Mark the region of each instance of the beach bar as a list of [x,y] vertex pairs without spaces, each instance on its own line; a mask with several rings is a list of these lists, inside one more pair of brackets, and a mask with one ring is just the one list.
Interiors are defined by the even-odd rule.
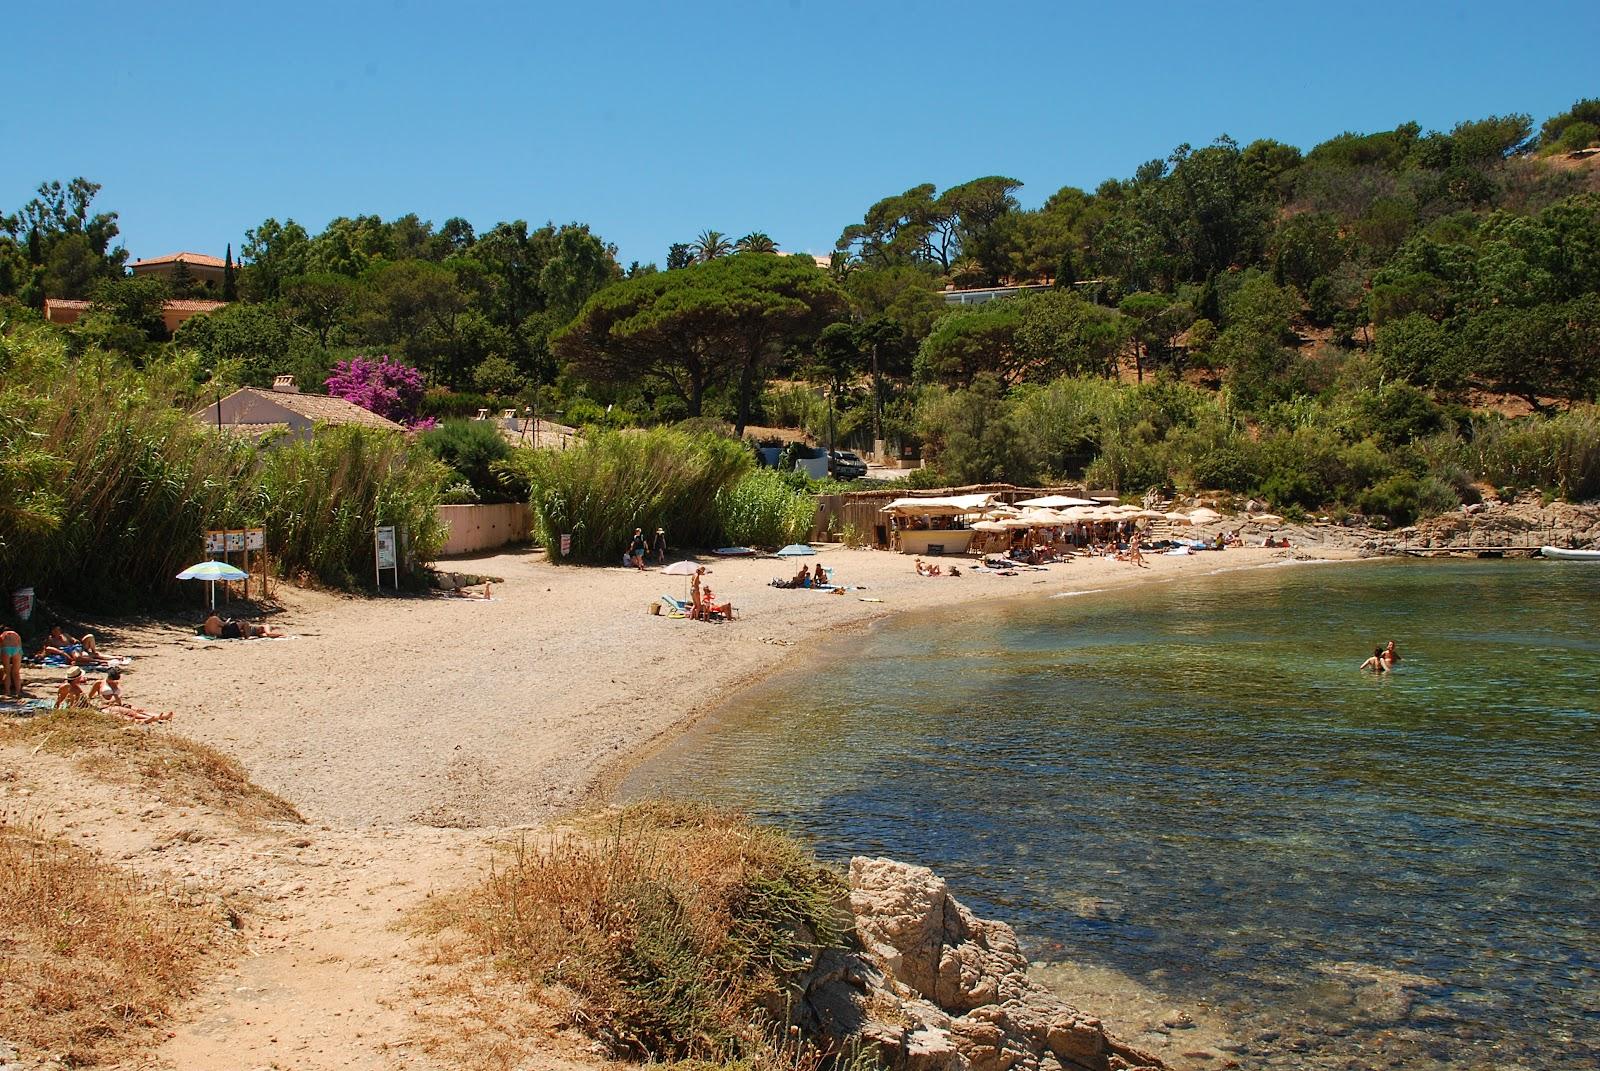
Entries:
[[991,492],[951,496],[899,498],[882,507],[879,512],[887,516],[891,548],[906,554],[933,556],[966,553],[974,534],[966,522],[980,515],[993,504],[996,495]]

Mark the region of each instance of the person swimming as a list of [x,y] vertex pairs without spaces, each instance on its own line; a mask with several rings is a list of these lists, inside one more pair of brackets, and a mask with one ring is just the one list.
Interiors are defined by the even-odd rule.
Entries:
[[1362,671],[1369,671],[1381,674],[1387,672],[1388,668],[1384,656],[1384,648],[1380,646],[1373,649],[1373,654],[1360,667]]
[[1393,668],[1394,664],[1400,661],[1401,657],[1393,640],[1389,640],[1382,652],[1383,659],[1389,668]]

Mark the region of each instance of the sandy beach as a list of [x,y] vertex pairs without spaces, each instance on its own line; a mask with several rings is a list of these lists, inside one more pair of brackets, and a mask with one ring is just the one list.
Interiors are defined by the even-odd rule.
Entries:
[[296,638],[196,644],[171,627],[132,630],[115,647],[137,657],[129,691],[146,706],[179,711],[174,729],[240,758],[256,781],[291,800],[313,821],[342,825],[482,827],[538,823],[591,798],[609,770],[740,688],[832,637],[893,613],[1140,583],[1285,560],[1294,555],[1343,556],[1345,551],[1244,549],[1182,557],[1151,556],[1146,570],[1110,559],[1083,559],[1009,577],[969,572],[958,578],[916,576],[910,558],[886,552],[829,547],[816,556],[843,583],[864,588],[841,595],[768,587],[774,576],[793,574],[793,564],[779,559],[710,559],[712,587],[737,605],[738,620],[715,624],[652,615],[648,607],[663,594],[684,597],[688,580],[649,572],[550,565],[539,551],[524,550],[450,563],[450,569],[499,577],[491,601],[441,597],[354,599],[282,586],[285,611],[274,620]]
[[[561,1071],[594,1067],[594,1056],[571,1039],[533,1026],[519,1033],[498,1020],[506,1005],[478,1006],[442,989],[428,949],[395,927],[436,892],[459,888],[487,865],[495,845],[605,797],[606,787],[631,763],[752,683],[797,659],[824,657],[852,632],[893,614],[1169,581],[1308,558],[1351,558],[1357,552],[1332,546],[1235,550],[1150,559],[1146,569],[1107,559],[1083,559],[1009,577],[964,571],[962,577],[917,577],[910,557],[826,546],[816,558],[857,589],[842,595],[770,588],[769,580],[794,573],[794,563],[773,558],[708,561],[717,597],[735,602],[738,620],[718,625],[654,615],[648,609],[662,594],[685,595],[688,579],[649,572],[550,565],[539,551],[522,550],[448,563],[449,569],[498,577],[491,601],[442,596],[354,598],[282,585],[273,622],[294,635],[290,639],[199,642],[180,624],[90,623],[110,651],[135,657],[125,690],[135,704],[177,713],[173,722],[147,732],[177,733],[211,745],[240,761],[254,781],[293,803],[308,824],[245,823],[205,805],[164,806],[27,745],[0,739],[0,804],[156,882],[194,883],[247,909],[244,954],[200,988],[158,1049],[155,1066],[186,1069],[292,1065],[304,1068],[446,1068],[471,1059],[449,1047],[486,1030],[523,1056],[516,1066]],[[1142,1011],[1114,1004],[1107,1019],[1129,1035],[1148,1028]],[[28,671],[35,695],[44,695],[59,671]],[[1160,1049],[1174,1068],[1213,1066],[1182,1058],[1182,1047]]]

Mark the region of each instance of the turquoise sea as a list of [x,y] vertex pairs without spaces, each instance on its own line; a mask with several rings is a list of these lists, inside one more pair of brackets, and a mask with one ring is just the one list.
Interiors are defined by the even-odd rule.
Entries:
[[[1476,562],[1301,565],[910,617],[826,647],[735,702],[634,772],[625,795],[688,794],[741,806],[809,837],[826,858],[880,853],[935,867],[979,913],[1012,921],[1034,958],[1113,968],[1173,999],[1209,1007],[1241,1042],[1243,1066],[1518,1068],[1597,1065],[1600,1046],[1600,567],[1575,563]],[[1375,644],[1391,638],[1404,656],[1397,672],[1377,678],[1356,669]]]

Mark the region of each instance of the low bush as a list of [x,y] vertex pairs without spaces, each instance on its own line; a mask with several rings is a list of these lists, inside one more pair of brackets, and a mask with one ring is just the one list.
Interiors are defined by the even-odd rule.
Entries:
[[522,501],[528,497],[529,487],[516,471],[503,465],[512,455],[514,448],[502,435],[494,421],[450,420],[421,434],[418,441],[452,472],[446,479],[449,486],[466,483],[475,494],[475,501],[488,503]]
[[623,811],[605,836],[563,838],[545,848],[522,844],[502,855],[484,884],[431,917],[432,927],[464,930],[484,962],[529,984],[563,988],[576,998],[572,1019],[617,1056],[651,1060],[740,1061],[755,1067],[802,1067],[786,1029],[796,981],[823,948],[842,944],[850,924],[842,879],[822,866],[793,839],[742,818],[695,805],[652,804]]

